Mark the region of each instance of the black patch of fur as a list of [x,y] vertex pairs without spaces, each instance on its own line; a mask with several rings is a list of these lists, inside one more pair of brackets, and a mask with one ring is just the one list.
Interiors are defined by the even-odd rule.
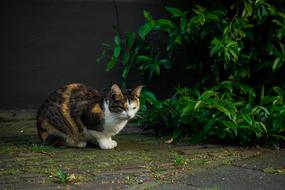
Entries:
[[44,143],[48,145],[55,146],[61,146],[65,145],[65,139],[61,137],[54,135],[49,135],[45,141]]
[[37,118],[39,125],[42,120],[48,120],[51,125],[56,126],[58,130],[66,134],[69,132],[68,123],[63,116],[63,115],[60,109],[63,102],[62,94],[65,90],[65,88],[63,87],[52,93],[50,95],[48,98],[42,105],[39,109],[37,114]]

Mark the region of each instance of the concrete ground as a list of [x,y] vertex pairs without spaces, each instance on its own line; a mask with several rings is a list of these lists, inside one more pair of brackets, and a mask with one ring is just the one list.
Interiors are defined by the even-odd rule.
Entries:
[[285,149],[273,150],[264,148],[248,147],[236,147],[212,145],[203,145],[169,144],[165,143],[166,138],[156,138],[151,135],[140,134],[137,128],[129,126],[123,133],[115,137],[119,145],[115,150],[101,150],[97,147],[91,146],[83,149],[42,146],[37,136],[33,111],[14,112],[0,112],[0,189],[93,189],[164,189],[216,190],[225,189],[268,189],[272,190],[285,189]]

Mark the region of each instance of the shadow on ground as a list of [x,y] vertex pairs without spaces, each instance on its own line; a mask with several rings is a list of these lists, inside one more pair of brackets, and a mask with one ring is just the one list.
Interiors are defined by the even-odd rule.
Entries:
[[[88,147],[83,149],[50,147],[41,145],[37,136],[34,119],[24,120],[8,120],[0,122],[0,189],[261,189],[270,189],[284,189],[284,183],[285,155],[283,150],[275,151],[261,148],[233,147],[210,145],[198,145],[194,146],[164,143],[166,139],[154,137],[150,135],[132,134],[119,135],[115,137],[119,145],[115,150],[101,150],[96,147]],[[245,181],[251,177],[253,181]],[[272,186],[269,180],[276,184]],[[263,186],[265,182],[270,185]],[[237,185],[238,181],[242,186]]]

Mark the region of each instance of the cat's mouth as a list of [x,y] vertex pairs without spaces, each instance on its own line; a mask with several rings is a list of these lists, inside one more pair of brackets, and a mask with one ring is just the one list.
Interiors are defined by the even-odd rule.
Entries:
[[121,115],[120,118],[122,120],[128,120],[132,119],[132,116],[128,115]]

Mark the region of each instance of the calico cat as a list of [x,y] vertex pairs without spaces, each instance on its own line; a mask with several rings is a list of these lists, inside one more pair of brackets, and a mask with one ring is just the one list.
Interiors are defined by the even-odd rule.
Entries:
[[60,88],[51,94],[39,109],[37,115],[37,127],[39,136],[43,143],[51,145],[63,145],[73,147],[85,147],[87,143],[98,144],[101,149],[111,149],[117,146],[117,141],[112,140],[112,136],[118,134],[126,125],[129,119],[133,118],[139,109],[140,105],[139,97],[143,86],[139,86],[132,90],[122,92],[118,85],[114,84],[105,96],[100,95],[98,91],[82,84],[70,84]]

